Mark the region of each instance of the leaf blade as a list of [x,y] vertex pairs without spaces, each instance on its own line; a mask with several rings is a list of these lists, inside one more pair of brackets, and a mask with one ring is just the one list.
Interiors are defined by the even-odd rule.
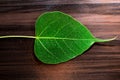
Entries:
[[[55,12],[49,12],[45,13],[38,18],[36,22],[36,26],[35,31],[37,37],[38,37],[35,41],[34,50],[35,48],[35,54],[38,59],[44,63],[49,64],[56,64],[60,63],[65,62],[80,55],[93,45],[94,43],[98,41],[103,41],[94,37],[91,33],[84,25],[80,23],[76,20],[74,19],[70,16],[64,13],[57,11],[53,11]],[[38,41],[42,41],[42,43],[40,42]],[[53,19],[57,18],[56,19],[56,20]],[[38,44],[39,42],[39,46]],[[51,54],[52,52],[52,56]]]

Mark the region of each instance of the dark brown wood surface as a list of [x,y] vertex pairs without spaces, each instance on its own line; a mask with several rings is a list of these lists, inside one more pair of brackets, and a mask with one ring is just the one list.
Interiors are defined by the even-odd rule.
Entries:
[[71,15],[75,18],[80,21],[89,28],[92,33],[97,37],[102,38],[111,38],[117,35],[119,37],[115,40],[110,42],[104,43],[96,43],[87,51],[82,55],[76,58],[64,63],[56,65],[48,65],[44,64],[37,60],[34,54],[33,45],[34,47],[34,39],[11,38],[7,39],[0,39],[0,80],[120,80],[120,26],[120,0],[0,0],[0,36],[7,35],[34,35],[35,22],[36,18],[44,12],[49,11],[56,11],[54,10],[61,11],[67,13]]

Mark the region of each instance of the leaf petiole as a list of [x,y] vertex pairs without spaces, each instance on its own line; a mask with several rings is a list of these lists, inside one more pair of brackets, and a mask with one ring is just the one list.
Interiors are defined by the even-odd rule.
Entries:
[[7,36],[0,36],[0,38],[34,38],[35,39],[39,37],[31,36],[27,36],[15,35],[11,35]]

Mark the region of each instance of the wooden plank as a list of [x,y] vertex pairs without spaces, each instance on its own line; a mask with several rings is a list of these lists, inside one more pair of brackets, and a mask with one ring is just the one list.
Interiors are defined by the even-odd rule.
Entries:
[[78,20],[88,27],[93,34],[97,37],[104,38],[109,38],[113,37],[117,35],[119,37],[115,40],[110,42],[104,43],[96,43],[87,51],[82,55],[76,58],[64,63],[56,65],[48,65],[41,63],[43,62],[38,61],[34,55],[34,48],[33,50],[34,43],[34,39],[24,39],[18,38],[4,39],[0,39],[0,80],[119,80],[120,78],[120,0],[23,0],[25,1],[17,0],[0,0],[0,35],[35,35],[34,28],[35,21],[39,15],[40,15],[44,12],[57,10],[60,11],[64,12],[71,15]]

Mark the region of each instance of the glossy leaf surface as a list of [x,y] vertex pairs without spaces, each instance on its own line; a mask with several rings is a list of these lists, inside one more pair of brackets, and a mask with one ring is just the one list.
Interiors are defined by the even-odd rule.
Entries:
[[90,46],[96,42],[103,42],[106,40],[102,40],[95,38],[85,26],[74,19],[70,16],[64,13],[57,11],[53,11],[55,12],[48,12],[41,15],[37,20],[35,26],[35,34],[37,38],[35,39],[35,43],[34,48],[35,54],[38,59],[44,63],[49,64],[56,64],[64,62],[74,58],[79,55],[80,55],[87,50]]

